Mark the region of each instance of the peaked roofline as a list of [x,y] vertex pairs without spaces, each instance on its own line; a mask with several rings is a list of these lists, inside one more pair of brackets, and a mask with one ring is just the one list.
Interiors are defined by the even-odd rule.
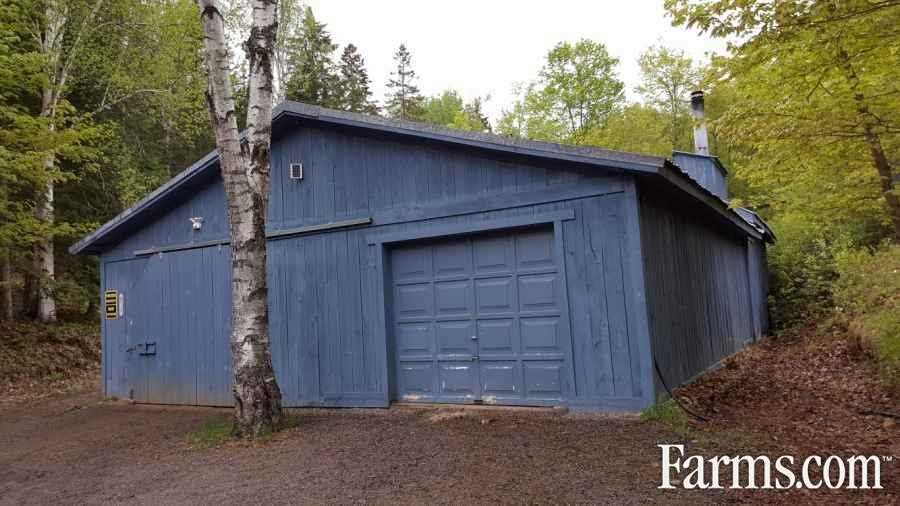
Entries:
[[[288,119],[298,121],[375,131],[393,135],[420,138],[442,143],[467,146],[473,148],[532,158],[561,161],[630,172],[642,176],[658,176],[695,197],[748,234],[761,239],[761,233],[716,196],[701,186],[673,163],[665,158],[597,148],[520,139],[487,133],[462,131],[416,122],[387,119],[381,117],[335,110],[296,102],[286,101],[276,107],[273,113],[273,128]],[[125,229],[141,215],[158,208],[167,198],[196,182],[216,173],[218,154],[215,148],[186,169],[70,247],[70,254],[99,253],[104,249],[102,240]]]

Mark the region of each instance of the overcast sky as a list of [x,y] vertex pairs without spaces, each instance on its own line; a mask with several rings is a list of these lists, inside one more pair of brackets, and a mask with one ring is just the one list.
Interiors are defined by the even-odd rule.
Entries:
[[548,50],[559,41],[589,38],[604,43],[612,55],[620,59],[619,76],[625,81],[629,98],[636,98],[633,89],[640,78],[636,58],[647,47],[657,42],[684,50],[695,59],[705,60],[707,53],[724,51],[724,44],[690,31],[672,27],[662,8],[663,0],[560,0],[544,1],[522,0],[458,0],[448,1],[426,0],[307,0],[318,20],[326,24],[335,41],[342,46],[350,41],[356,44],[365,58],[374,87],[374,97],[383,103],[386,81],[393,66],[392,55],[398,45],[404,41],[410,49],[422,92],[428,96],[452,87],[468,97],[491,95],[487,110],[493,122],[513,100],[513,84],[535,78]]

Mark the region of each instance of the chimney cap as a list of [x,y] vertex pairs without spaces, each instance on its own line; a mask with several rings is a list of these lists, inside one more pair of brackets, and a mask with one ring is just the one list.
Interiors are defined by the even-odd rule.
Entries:
[[692,91],[690,95],[691,104],[695,106],[704,104],[705,93],[701,90],[696,91]]

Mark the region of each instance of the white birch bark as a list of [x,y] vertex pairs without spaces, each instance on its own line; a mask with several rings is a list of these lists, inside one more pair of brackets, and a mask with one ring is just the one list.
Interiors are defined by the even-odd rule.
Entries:
[[[78,25],[73,27],[71,42],[67,50],[64,44],[67,27],[74,22],[70,17],[69,7],[64,1],[48,0],[45,5],[45,25],[37,41],[46,61],[47,81],[43,88],[40,116],[48,119],[48,127],[51,133],[56,129],[54,122],[60,99],[65,90],[66,82],[85,33],[92,25],[104,1],[97,0]],[[36,219],[47,226],[47,232],[33,244],[32,259],[37,291],[37,319],[46,322],[56,322],[56,303],[53,291],[55,276],[53,233],[55,202],[54,204],[56,154],[51,152],[45,156],[43,166],[44,187],[34,211]]]
[[[46,71],[48,79],[43,89],[40,116],[49,119],[49,128],[52,133],[60,85],[65,83],[67,68],[62,62],[62,44],[67,18],[64,8],[53,1],[46,3],[46,25],[40,40],[41,51],[46,57]],[[37,292],[37,319],[44,322],[52,322],[56,320],[55,299],[52,292],[52,285],[55,279],[54,251],[52,233],[49,232],[35,241],[32,250],[32,260]],[[51,230],[54,220],[54,189],[53,172],[55,165],[55,156],[49,152],[43,162],[45,185],[40,199],[37,203],[34,211],[35,217],[38,221],[47,225]]]
[[265,223],[269,191],[270,153],[272,110],[272,79],[273,51],[277,28],[277,0],[252,0],[253,18],[250,35],[245,45],[249,68],[249,93],[246,140],[242,143],[238,131],[230,77],[229,58],[221,0],[198,0],[204,34],[204,62],[208,75],[207,99],[219,154],[219,163],[228,201],[232,254],[232,326],[231,345],[233,372],[233,390],[235,402],[234,435],[250,438],[279,428],[281,414],[281,396],[272,365],[269,336],[267,306]]

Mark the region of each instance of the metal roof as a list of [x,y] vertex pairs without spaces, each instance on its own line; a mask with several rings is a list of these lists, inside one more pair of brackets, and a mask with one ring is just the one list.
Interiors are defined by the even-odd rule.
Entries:
[[[761,239],[762,235],[757,227],[729,207],[725,202],[695,181],[676,165],[665,158],[584,146],[577,146],[521,139],[487,133],[463,131],[417,122],[396,120],[287,101],[276,107],[273,113],[273,133],[304,123],[336,126],[373,131],[388,135],[408,137],[537,159],[554,160],[627,172],[641,176],[661,178],[673,186],[687,193],[746,233]],[[135,230],[154,212],[160,212],[168,199],[184,193],[218,173],[217,152],[213,150],[141,200],[71,246],[68,251],[73,254],[101,252],[107,247]]]

